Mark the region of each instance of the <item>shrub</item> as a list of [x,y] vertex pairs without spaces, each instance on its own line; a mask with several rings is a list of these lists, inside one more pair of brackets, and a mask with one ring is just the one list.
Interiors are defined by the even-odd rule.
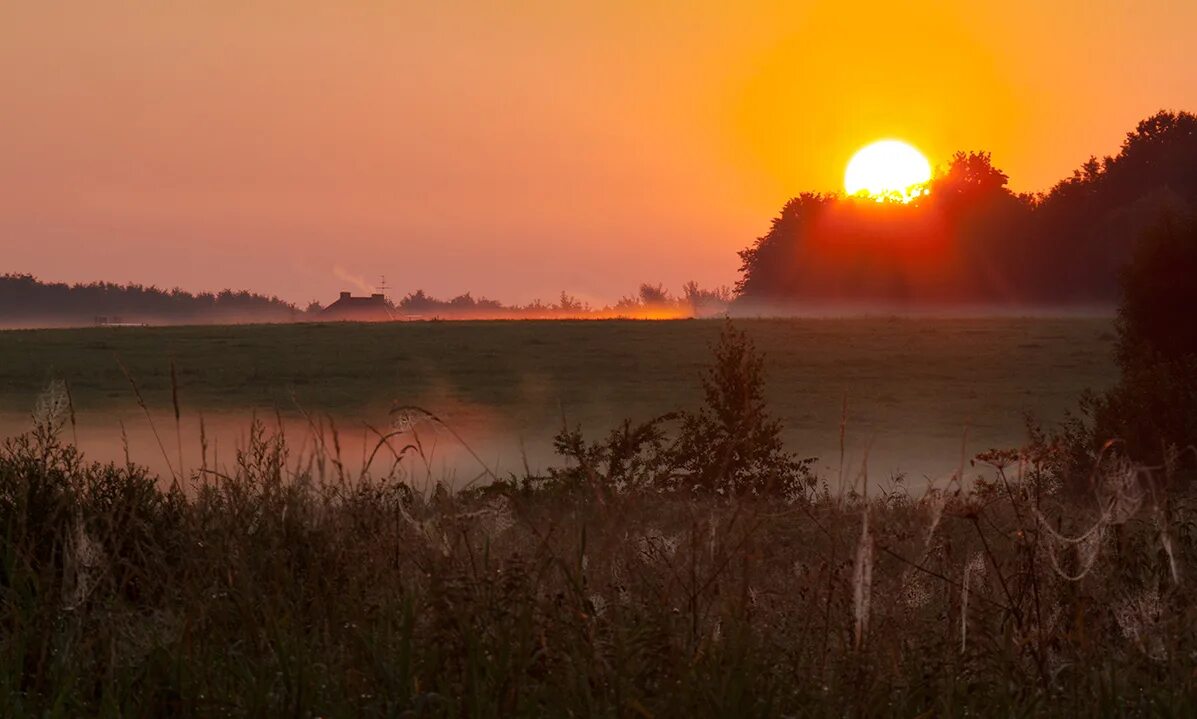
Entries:
[[[768,413],[765,395],[764,360],[746,334],[727,322],[713,350],[714,363],[701,375],[704,403],[697,411],[670,413],[638,425],[626,421],[601,442],[587,443],[580,429],[566,427],[554,438],[557,453],[576,462],[570,467],[550,469],[547,479],[524,479],[524,487],[539,485],[560,490],[589,486],[612,492],[640,490],[743,497],[750,496],[795,499],[806,495],[816,482],[810,469],[813,459],[800,459],[785,450],[781,436],[782,424]],[[676,435],[672,438],[667,426],[677,423]]]
[[792,498],[803,494],[815,485],[809,466],[814,459],[799,459],[784,449],[781,437],[782,424],[768,413],[764,389],[764,360],[745,333],[736,329],[729,320],[713,350],[714,363],[702,377],[704,407],[683,416],[680,434],[673,456],[686,485],[696,490],[739,496],[748,495]]
[[1070,490],[1088,490],[1096,471],[1124,459],[1167,470],[1164,475],[1171,480],[1190,481],[1197,464],[1193,444],[1197,437],[1197,324],[1192,319],[1197,303],[1197,217],[1169,212],[1162,215],[1153,229],[1141,238],[1130,263],[1122,273],[1122,297],[1116,321],[1117,337],[1115,356],[1120,375],[1116,385],[1104,392],[1087,391],[1081,398],[1079,414],[1071,415],[1052,431],[1046,431],[1033,419],[1028,419],[1029,452],[1045,460],[1046,471]]
[[[1135,460],[1152,465],[1162,465],[1170,457],[1182,456],[1197,437],[1197,324],[1192,317],[1197,309],[1197,217],[1168,214],[1142,239],[1123,277],[1123,296],[1118,315],[1117,359],[1121,379],[1113,389],[1090,400],[1089,411],[1093,419],[1096,441],[1117,440],[1120,450]],[[1190,453],[1182,465],[1190,469],[1195,465]]]

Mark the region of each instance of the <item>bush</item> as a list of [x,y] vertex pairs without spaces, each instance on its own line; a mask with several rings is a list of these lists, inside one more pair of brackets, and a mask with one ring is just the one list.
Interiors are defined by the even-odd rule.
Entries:
[[738,330],[728,321],[714,350],[714,365],[703,374],[704,407],[683,416],[679,439],[673,456],[684,477],[684,483],[695,490],[738,496],[746,495],[791,498],[803,495],[814,486],[814,478],[809,468],[814,459],[800,460],[784,449],[781,437],[782,423],[769,415],[764,393],[763,359],[745,333]]
[[1193,455],[1185,452],[1197,438],[1197,322],[1193,321],[1197,306],[1197,217],[1168,214],[1141,241],[1123,279],[1123,296],[1118,315],[1117,361],[1121,379],[1113,389],[1090,400],[1088,412],[1092,415],[1096,443],[1115,439],[1119,450],[1138,462],[1158,466],[1184,456],[1178,468],[1194,468]]
[[[765,395],[764,360],[745,333],[737,330],[728,320],[713,351],[714,363],[701,377],[704,403],[697,411],[670,413],[638,425],[626,421],[602,442],[587,443],[580,429],[565,427],[554,440],[557,453],[576,462],[572,467],[550,469],[549,478],[538,483],[561,490],[589,486],[609,492],[647,491],[744,497],[751,496],[792,500],[805,496],[816,483],[810,467],[815,459],[800,459],[783,449],[781,422],[769,415]],[[667,426],[677,423],[676,435],[672,438]],[[524,479],[525,487],[538,484],[535,480]]]

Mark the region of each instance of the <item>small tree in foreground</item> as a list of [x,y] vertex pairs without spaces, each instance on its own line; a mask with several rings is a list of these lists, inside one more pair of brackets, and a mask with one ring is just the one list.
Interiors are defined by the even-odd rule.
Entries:
[[705,404],[697,411],[683,415],[680,435],[673,452],[681,484],[693,490],[739,496],[747,495],[796,497],[813,487],[814,479],[809,467],[813,459],[800,460],[785,450],[781,436],[782,423],[769,414],[764,391],[764,360],[747,335],[728,322],[713,350],[714,363],[701,377]]
[[[596,490],[615,493],[635,491],[733,496],[760,496],[791,500],[806,496],[815,483],[810,459],[800,459],[785,450],[781,436],[782,423],[769,414],[765,397],[763,359],[746,334],[733,328],[729,320],[713,350],[714,362],[702,375],[704,403],[697,411],[666,414],[639,425],[626,421],[610,433],[605,441],[587,443],[580,428],[564,428],[554,440],[557,453],[574,461],[574,466],[550,468],[547,478],[530,477],[522,484],[525,488],[546,487],[568,492]],[[668,429],[675,424],[679,426],[675,434]]]

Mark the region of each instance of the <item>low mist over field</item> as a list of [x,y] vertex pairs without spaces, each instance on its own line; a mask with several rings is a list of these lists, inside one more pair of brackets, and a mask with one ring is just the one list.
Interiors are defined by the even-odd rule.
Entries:
[[[81,443],[97,457],[119,459],[120,418],[137,460],[158,467],[163,463],[121,364],[135,380],[174,453],[170,365],[175,364],[179,402],[187,422],[185,454],[195,463],[198,449],[197,417],[205,416],[209,432],[229,453],[255,413],[270,422],[281,412],[294,434],[308,431],[304,414],[332,417],[345,438],[347,463],[360,464],[365,424],[386,429],[393,405],[416,405],[433,412],[461,434],[497,474],[521,473],[525,457],[534,470],[555,463],[550,439],[566,422],[600,436],[627,419],[641,421],[700,402],[699,380],[722,320],[667,322],[549,322],[344,324],[162,329],[122,328],[6,333],[0,346],[0,393],[9,428],[22,427],[40,389],[54,376],[69,381],[83,429]],[[919,319],[863,318],[739,321],[765,355],[769,404],[784,424],[787,444],[802,456],[819,457],[817,467],[827,476],[839,475],[839,425],[847,402],[847,463],[857,469],[867,450],[875,481],[903,472],[914,485],[945,478],[958,468],[962,449],[968,457],[990,448],[1015,446],[1026,440],[1024,414],[1030,412],[1046,423],[1059,420],[1083,389],[1106,387],[1114,378],[1110,319],[1060,318]],[[438,442],[438,479],[472,478],[479,469],[453,438],[431,426],[427,430]]]

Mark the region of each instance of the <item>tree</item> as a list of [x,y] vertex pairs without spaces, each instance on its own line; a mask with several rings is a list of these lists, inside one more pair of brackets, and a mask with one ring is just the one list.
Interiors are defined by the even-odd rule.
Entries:
[[961,152],[955,153],[947,168],[942,170],[932,181],[930,197],[931,201],[940,201],[948,198],[959,199],[969,199],[1006,192],[1007,174],[994,166],[989,152]]
[[95,283],[85,284],[44,283],[29,275],[0,274],[0,322],[17,323],[45,322],[69,324],[92,324],[96,317],[119,317],[128,322],[155,322],[196,323],[230,321],[289,321],[299,312],[296,307],[275,297],[228,290],[215,294],[208,292],[195,295],[177,288],[168,291],[134,284]]
[[[1121,377],[1115,387],[1091,401],[1095,444],[1116,439],[1121,450],[1136,461],[1157,466],[1197,442],[1197,323],[1192,322],[1197,300],[1197,217],[1168,214],[1142,239],[1123,278],[1123,297],[1117,320],[1118,340],[1116,355]],[[1180,454],[1182,465],[1191,469],[1197,465],[1193,454]]]
[[430,296],[423,289],[419,289],[409,293],[400,300],[398,304],[399,308],[405,311],[416,313],[430,311],[442,303]]
[[640,302],[647,307],[658,307],[666,305],[671,302],[670,294],[662,284],[653,285],[646,283],[640,285],[639,292]]
[[806,193],[788,201],[765,234],[739,253],[741,264],[736,293],[745,303],[808,300],[824,302],[989,301],[1027,303],[1116,303],[1119,272],[1130,259],[1135,243],[1164,208],[1183,213],[1197,208],[1197,115],[1162,111],[1136,125],[1115,157],[1091,157],[1044,195],[1012,194],[1006,175],[985,151],[959,152],[934,176],[928,193],[905,205]]
[[781,437],[781,423],[768,413],[764,392],[764,361],[746,334],[737,330],[728,320],[713,351],[714,363],[702,376],[704,404],[698,411],[683,414],[678,441],[673,451],[674,463],[680,471],[673,480],[679,489],[735,496],[768,496],[792,498],[804,495],[815,483],[809,467],[813,459],[801,460],[785,451]]
[[799,293],[801,272],[800,259],[808,230],[825,210],[835,204],[836,196],[814,193],[804,193],[785,203],[779,215],[772,220],[769,232],[755,240],[752,246],[739,252],[741,278],[736,282],[735,291],[740,296],[755,299],[782,299],[794,297]]
[[697,282],[692,280],[684,284],[682,288],[682,298],[681,302],[688,306],[694,316],[706,316],[719,312],[725,312],[733,298],[731,290],[724,285],[711,290],[703,290]]
[[[714,363],[702,376],[704,403],[697,411],[666,414],[638,424],[627,421],[612,431],[604,441],[586,442],[580,427],[564,427],[553,441],[557,453],[574,461],[572,466],[550,468],[547,477],[530,477],[521,485],[527,488],[542,486],[556,491],[592,494],[650,491],[655,493],[712,494],[727,497],[763,497],[789,501],[807,496],[815,481],[810,467],[814,459],[800,459],[783,448],[780,422],[768,414],[764,393],[763,359],[745,334],[736,330],[728,321],[714,349]],[[676,435],[667,429],[676,422]]]
[[582,301],[568,294],[563,290],[558,301],[557,310],[563,313],[580,314],[589,310],[589,307]]

